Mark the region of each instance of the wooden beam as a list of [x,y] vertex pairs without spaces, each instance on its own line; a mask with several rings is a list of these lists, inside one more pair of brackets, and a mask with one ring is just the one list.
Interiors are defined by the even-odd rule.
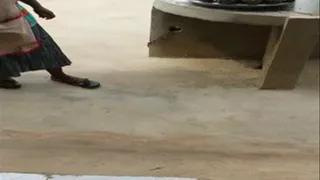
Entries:
[[294,88],[303,69],[307,60],[308,60],[319,38],[319,20],[314,19],[294,18],[288,18],[286,22],[283,27],[274,27],[271,32],[269,41],[263,61],[264,61],[264,66],[261,84],[259,89],[292,89]]

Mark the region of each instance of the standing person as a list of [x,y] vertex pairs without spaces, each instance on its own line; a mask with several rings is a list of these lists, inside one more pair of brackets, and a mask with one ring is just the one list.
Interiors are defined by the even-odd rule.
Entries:
[[[62,83],[70,85],[84,88],[89,89],[94,89],[100,87],[100,83],[83,78],[75,77],[67,74],[63,71],[62,67],[66,66],[71,65],[71,61],[68,58],[62,51],[49,34],[39,25],[34,17],[23,7],[19,3],[15,4],[20,8],[22,14],[29,22],[35,37],[40,42],[40,47],[28,53],[24,54],[18,54],[0,55],[0,88],[11,89],[18,89],[22,85],[12,78],[20,76],[20,73],[23,72],[41,70],[45,70],[51,74],[51,80]],[[42,6],[37,0],[19,0],[22,2],[32,7],[35,13],[39,15],[39,17],[49,20],[55,18],[55,14],[51,11]]]

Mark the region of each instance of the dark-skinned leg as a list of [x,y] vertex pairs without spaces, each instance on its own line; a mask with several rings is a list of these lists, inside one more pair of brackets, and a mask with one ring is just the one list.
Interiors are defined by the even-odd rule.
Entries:
[[89,80],[89,79],[72,76],[65,73],[64,72],[62,68],[54,68],[52,69],[47,69],[47,70],[51,75],[51,79],[54,81],[70,85],[84,88],[89,89],[95,89],[100,87],[100,83],[93,81]]

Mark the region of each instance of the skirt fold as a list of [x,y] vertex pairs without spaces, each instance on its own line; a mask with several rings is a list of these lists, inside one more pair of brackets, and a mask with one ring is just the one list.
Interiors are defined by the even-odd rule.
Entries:
[[20,76],[20,73],[30,71],[42,70],[56,68],[62,68],[60,67],[71,65],[71,62],[52,38],[39,24],[38,24],[31,28],[36,37],[40,42],[40,48],[37,49],[29,53],[25,54],[0,56],[0,78],[16,77]]

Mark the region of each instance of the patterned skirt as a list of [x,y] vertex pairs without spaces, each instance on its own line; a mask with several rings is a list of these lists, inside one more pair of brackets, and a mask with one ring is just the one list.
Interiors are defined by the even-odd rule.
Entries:
[[36,37],[40,42],[41,47],[36,50],[31,52],[27,54],[19,55],[12,55],[0,56],[0,79],[5,78],[12,77],[16,77],[20,76],[20,73],[30,71],[43,70],[47,69],[58,68],[72,64],[68,58],[62,51],[49,34],[38,24],[32,28],[33,31]]

